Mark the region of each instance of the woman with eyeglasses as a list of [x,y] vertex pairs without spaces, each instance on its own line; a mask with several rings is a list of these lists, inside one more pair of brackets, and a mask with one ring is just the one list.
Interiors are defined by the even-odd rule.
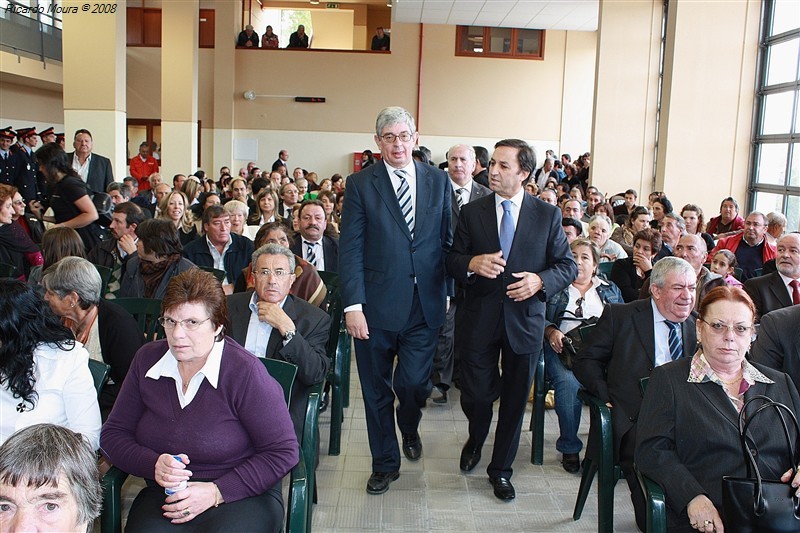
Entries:
[[208,272],[192,269],[172,278],[163,299],[160,320],[167,338],[147,344],[138,351],[109,418],[101,433],[101,450],[114,465],[131,474],[145,478],[147,485],[137,496],[128,515],[126,532],[177,531],[281,531],[284,515],[280,481],[298,461],[298,443],[281,387],[267,372],[262,362],[224,334],[228,319],[227,302],[220,283]]
[[589,239],[579,238],[570,243],[572,254],[578,268],[578,275],[571,285],[562,291],[551,296],[547,302],[544,347],[545,369],[555,392],[555,408],[559,423],[560,435],[556,443],[557,450],[562,453],[562,466],[567,472],[575,473],[580,470],[579,454],[583,445],[577,434],[579,429],[582,403],[577,397],[578,390],[581,386],[570,369],[562,361],[561,355],[564,351],[565,335],[585,324],[588,319],[601,316],[605,303],[623,303],[622,295],[616,285],[597,276],[600,254],[599,247]]
[[[737,524],[723,524],[720,514],[722,509],[722,476],[748,477],[739,436],[738,418],[746,400],[762,395],[787,406],[796,416],[800,415],[800,397],[791,379],[784,373],[749,361],[745,358],[754,336],[754,305],[747,293],[739,288],[723,286],[712,289],[701,302],[696,327],[699,346],[692,357],[685,357],[657,368],[653,371],[639,412],[635,461],[642,473],[659,483],[665,492],[667,508],[667,526],[670,531],[721,531]],[[792,479],[785,439],[779,418],[771,411],[759,415],[747,431],[763,478],[784,481],[787,491],[799,495],[800,472]],[[793,444],[797,438],[793,425],[789,422],[790,439]],[[751,415],[760,403],[748,406],[747,413]]]
[[43,264],[43,258],[38,246],[30,238],[21,225],[14,223],[15,208],[14,203],[14,196],[20,196],[15,187],[0,183],[0,262],[14,267],[11,277],[23,279],[27,276],[31,267]]

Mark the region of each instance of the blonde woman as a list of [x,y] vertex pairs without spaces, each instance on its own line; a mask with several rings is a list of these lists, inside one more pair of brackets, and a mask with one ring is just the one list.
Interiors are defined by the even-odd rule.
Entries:
[[186,245],[197,237],[197,230],[193,222],[193,217],[191,213],[187,208],[188,201],[183,192],[177,191],[173,191],[166,196],[159,205],[160,213],[160,218],[173,222],[177,229],[181,245]]

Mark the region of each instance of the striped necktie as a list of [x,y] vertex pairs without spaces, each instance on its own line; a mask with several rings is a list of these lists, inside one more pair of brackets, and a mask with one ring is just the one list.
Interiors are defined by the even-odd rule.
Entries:
[[683,356],[683,350],[682,341],[679,330],[681,324],[665,320],[665,324],[669,327],[669,334],[668,338],[669,342],[669,348],[671,359],[675,361]]
[[459,211],[463,206],[465,202],[464,202],[462,194],[468,191],[467,190],[466,188],[460,188],[456,190],[457,204]]
[[307,247],[306,256],[306,260],[315,267],[317,267],[317,259],[315,251],[316,244],[307,241],[303,241]]
[[415,225],[410,191],[410,187],[406,178],[407,174],[404,170],[399,169],[394,171],[400,180],[400,184],[397,189],[396,192],[401,211],[411,234],[413,235]]

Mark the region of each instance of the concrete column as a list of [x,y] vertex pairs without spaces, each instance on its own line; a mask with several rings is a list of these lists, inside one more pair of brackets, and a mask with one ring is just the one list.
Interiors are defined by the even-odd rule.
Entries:
[[[123,3],[118,3],[114,13],[91,13],[83,11],[84,3],[71,0],[64,0],[63,27],[63,89],[65,133],[67,138],[67,151],[72,151],[71,145],[74,133],[78,129],[85,128],[92,132],[94,146],[93,151],[111,159],[115,180],[120,181],[126,176],[126,11]],[[69,13],[71,7],[77,8],[75,13]]]
[[[233,166],[234,116],[234,100],[243,98],[241,94],[235,93],[235,58],[236,51],[233,45],[226,40],[224,36],[235,35],[240,30],[241,10],[241,3],[236,3],[235,7],[225,2],[224,8],[218,1],[215,16],[215,31],[217,44],[214,49],[214,91],[213,114],[213,141],[212,168],[205,168],[206,172],[216,178],[221,166]],[[238,169],[231,168],[232,175],[236,175]]]
[[197,168],[198,150],[198,132],[197,128],[198,112],[198,58],[199,0],[162,2],[161,109],[161,154],[162,158],[161,171],[164,181],[170,184],[173,174],[193,172]]

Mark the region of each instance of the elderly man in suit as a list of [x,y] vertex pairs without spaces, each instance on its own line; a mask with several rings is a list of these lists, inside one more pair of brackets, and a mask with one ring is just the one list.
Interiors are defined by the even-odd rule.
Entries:
[[418,163],[411,158],[418,137],[413,117],[404,109],[390,106],[377,114],[375,140],[382,154],[382,161],[348,177],[341,228],[339,269],[347,331],[354,337],[357,363],[365,405],[367,427],[372,458],[372,473],[367,484],[367,493],[379,494],[388,490],[390,483],[399,477],[400,458],[394,419],[394,404],[397,397],[397,424],[402,435],[402,448],[407,460],[418,461],[423,451],[418,428],[422,408],[431,390],[430,378],[438,331],[444,322],[447,292],[444,259],[452,240],[450,199],[452,191],[444,171]]
[[780,370],[790,376],[796,387],[800,388],[800,327],[800,304],[770,312],[762,317],[758,336],[751,349],[750,356],[752,361]]
[[623,471],[630,488],[638,525],[643,532],[645,527],[644,500],[632,467],[636,438],[636,424],[642,399],[639,382],[641,378],[649,376],[654,368],[682,357],[693,355],[697,340],[693,312],[697,280],[694,268],[686,260],[675,257],[665,257],[654,265],[651,276],[651,298],[623,304],[611,304],[606,306],[588,343],[577,355],[573,370],[580,383],[591,393],[611,406],[614,445]]
[[300,239],[296,239],[291,248],[294,253],[310,263],[318,270],[336,273],[339,271],[339,244],[338,239],[324,234],[327,226],[327,222],[323,204],[318,200],[308,200],[299,206],[299,225]]
[[[452,189],[451,202],[451,225],[454,231],[462,207],[472,201],[490,194],[491,190],[473,180],[473,174],[476,163],[476,156],[474,148],[468,145],[455,145],[448,150],[447,171]],[[440,330],[436,355],[434,359],[432,381],[434,385],[431,397],[435,403],[447,403],[447,392],[454,379],[454,374],[458,380],[457,367],[460,358],[454,353],[454,337],[455,313],[459,301],[463,301],[463,287],[459,286],[456,290],[456,297],[450,298],[445,323]]]
[[80,129],[75,132],[73,144],[74,152],[67,154],[68,162],[86,184],[91,194],[98,192],[105,192],[114,179],[111,163],[109,159],[100,155],[93,153],[93,140],[91,132],[86,129]]
[[295,279],[295,256],[287,247],[277,244],[266,244],[252,254],[252,270],[255,281],[254,290],[234,294],[228,297],[229,316],[231,325],[230,336],[256,356],[282,360],[298,366],[298,373],[290,400],[290,413],[299,439],[302,432],[309,389],[314,385],[323,381],[327,375],[329,364],[326,348],[331,322],[330,316],[319,308],[289,294],[290,289]]
[[[501,399],[492,457],[487,472],[497,498],[507,500],[515,499],[515,489],[511,483],[512,465],[518,448],[523,416],[535,366],[542,345],[547,295],[561,291],[573,281],[577,272],[561,223],[561,214],[557,208],[527,194],[523,187],[535,167],[535,155],[529,144],[517,139],[508,139],[497,142],[489,166],[489,184],[494,193],[469,203],[461,210],[452,248],[447,258],[448,273],[465,286],[465,300],[457,310],[455,331],[456,349],[461,353],[461,406],[469,421],[469,437],[462,450],[460,464],[461,471],[471,471],[480,460],[482,447],[489,432],[495,399]],[[498,358],[502,366],[502,375],[498,370]]]
[[757,320],[762,316],[774,310],[800,304],[800,233],[792,233],[783,236],[777,243],[775,263],[777,268],[776,272],[747,280],[743,287],[751,297],[755,305]]

